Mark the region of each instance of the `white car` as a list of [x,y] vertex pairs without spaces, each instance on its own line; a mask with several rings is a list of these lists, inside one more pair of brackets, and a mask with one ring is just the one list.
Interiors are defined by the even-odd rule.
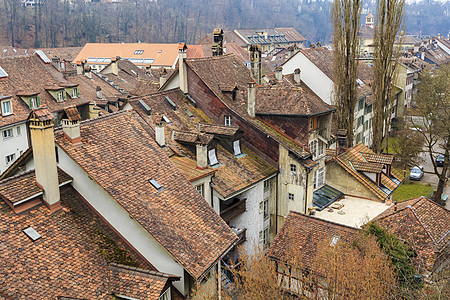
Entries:
[[424,175],[423,168],[422,166],[418,167],[417,166],[413,167],[410,173],[409,179],[412,180],[421,180],[421,179],[423,176]]

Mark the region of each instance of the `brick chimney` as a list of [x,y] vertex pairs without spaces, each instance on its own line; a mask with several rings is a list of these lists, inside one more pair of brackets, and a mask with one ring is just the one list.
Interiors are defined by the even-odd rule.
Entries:
[[249,84],[248,82],[248,95],[247,104],[248,114],[251,118],[255,118],[255,114],[256,96],[256,89],[255,84],[254,82],[250,82]]
[[164,67],[159,70],[160,76],[159,81],[160,79],[160,88],[164,85],[167,80],[167,71]]
[[97,86],[96,89],[96,94],[98,99],[102,99],[102,91],[100,86]]
[[119,69],[118,66],[118,61],[120,60],[120,56],[116,56],[116,57],[111,58],[111,62],[112,72],[114,75],[118,76]]
[[29,120],[30,135],[33,153],[34,164],[37,184],[43,188],[43,199],[46,206],[53,212],[61,208],[58,176],[54,137],[54,132],[51,112],[46,107],[42,106],[35,109],[30,113]]
[[283,70],[282,66],[277,66],[275,69],[275,74],[276,80],[281,81],[282,81],[283,76],[282,74],[282,70]]
[[159,117],[157,121],[155,124],[155,139],[157,143],[160,147],[165,147],[166,144],[165,139],[165,122],[162,117],[160,119]]
[[89,78],[92,79],[91,67],[89,66],[85,66],[84,69],[84,75]]
[[81,117],[76,107],[77,106],[71,106],[64,108],[64,110],[62,118],[62,126],[64,134],[69,138],[72,144],[77,144],[81,143],[80,126]]
[[60,59],[58,56],[54,56],[52,59],[52,65],[59,71],[61,70]]
[[184,60],[187,58],[187,47],[185,43],[180,43],[178,49],[179,49],[178,58],[179,69],[180,87],[181,91],[186,94],[188,93],[187,72],[187,67]]
[[337,143],[336,147],[337,155],[338,155],[346,151],[347,149],[347,130],[343,129],[339,129],[337,132]]
[[294,80],[296,84],[300,84],[301,80],[301,70],[298,68],[297,67],[294,71]]
[[261,46],[259,45],[251,45],[249,50],[250,54],[250,61],[251,67],[250,69],[252,78],[256,81],[258,85],[261,85],[261,80],[262,76],[261,71]]
[[215,28],[213,32],[214,42],[212,46],[212,55],[214,56],[218,56],[223,55],[223,30],[220,28]]

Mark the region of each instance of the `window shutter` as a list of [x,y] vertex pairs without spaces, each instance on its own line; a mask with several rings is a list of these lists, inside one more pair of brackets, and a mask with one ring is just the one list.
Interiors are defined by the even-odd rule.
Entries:
[[77,97],[80,97],[80,91],[77,87],[76,91],[77,89]]
[[30,97],[28,100],[28,105],[31,110],[32,108],[32,101]]
[[37,96],[37,106],[39,107],[41,104],[41,100],[40,96]]

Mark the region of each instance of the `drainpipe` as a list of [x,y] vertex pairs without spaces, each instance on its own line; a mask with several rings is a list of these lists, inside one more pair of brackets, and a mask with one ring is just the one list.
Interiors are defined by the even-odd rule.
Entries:
[[305,195],[305,204],[304,213],[307,214],[307,207],[308,191],[308,183],[309,175],[311,171],[311,169],[307,167],[306,170],[307,168],[306,179],[306,184],[305,188],[306,186]]
[[223,299],[221,297],[221,259],[220,259],[217,266],[218,266],[218,276],[217,274],[218,278],[218,300],[219,300]]
[[278,176],[276,176],[276,211],[275,228],[276,226],[275,231],[275,236],[277,235],[278,231],[278,203],[279,199],[278,194],[279,190],[278,189]]

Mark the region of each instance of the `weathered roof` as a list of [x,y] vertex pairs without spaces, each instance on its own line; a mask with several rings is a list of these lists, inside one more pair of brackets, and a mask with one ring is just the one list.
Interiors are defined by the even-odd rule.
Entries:
[[448,248],[450,244],[450,211],[431,200],[424,197],[419,197],[404,201],[392,206],[374,219],[375,222],[405,241],[416,251],[423,265],[428,269],[432,269],[438,257],[446,247]]
[[388,177],[384,172],[381,172],[381,181],[385,188],[380,187],[373,180],[366,176],[360,172],[371,172],[380,173],[380,169],[384,168],[382,163],[371,163],[366,161],[364,155],[372,156],[373,160],[382,161],[386,159],[386,156],[381,155],[378,160],[375,158],[376,154],[361,142],[353,147],[348,149],[347,150],[331,160],[331,161],[335,161],[347,171],[351,175],[370,190],[380,200],[384,200],[391,195],[394,190],[399,186],[404,177],[402,173],[394,168],[391,168],[392,177]]
[[[0,257],[0,278],[1,296],[8,298],[45,299],[55,299],[59,297],[66,297],[72,299],[111,299],[111,292],[110,285],[115,286],[124,284],[115,280],[127,276],[127,271],[118,271],[126,273],[111,279],[109,275],[108,259],[118,262],[118,258],[109,254],[119,251],[124,260],[130,258],[129,263],[133,261],[132,257],[136,256],[111,229],[84,204],[85,200],[72,191],[61,195],[62,209],[53,213],[43,205],[19,214],[14,213],[6,203],[0,199],[0,228],[2,235]],[[137,288],[145,287],[143,283],[151,285],[158,284],[160,280],[167,280],[168,277],[157,272],[152,272],[156,277],[150,282],[146,275],[136,276],[134,286],[123,295],[132,297]],[[31,226],[41,237],[34,241],[22,231]],[[160,296],[149,292],[149,297],[144,299],[156,299]],[[136,265],[143,267],[149,267],[142,262],[134,261]],[[150,292],[151,288],[146,289]]]
[[216,172],[216,170],[209,167],[202,169],[198,168],[195,160],[185,156],[179,156],[173,155],[170,159],[181,173],[191,182],[196,180],[207,176],[212,174]]
[[199,143],[206,145],[210,143],[214,136],[210,134],[205,134],[193,132],[189,132],[173,130],[173,131],[172,135],[174,140],[184,143],[189,143],[194,144],[198,142]]
[[373,39],[374,37],[374,28],[369,26],[362,26],[360,29],[358,34],[359,38],[366,39]]
[[285,220],[280,231],[277,235],[268,252],[269,257],[283,262],[287,262],[292,259],[291,255],[300,255],[300,267],[311,270],[313,267],[313,263],[318,252],[318,246],[325,242],[332,243],[334,236],[337,240],[337,243],[343,241],[348,243],[354,240],[358,233],[357,229],[310,216],[291,211]]
[[384,164],[388,164],[390,165],[394,159],[394,155],[383,154],[367,153],[362,153],[362,155],[366,161],[376,163]]
[[234,31],[244,37],[246,42],[249,44],[261,44],[284,43],[290,43],[303,42],[307,40],[291,26],[287,28],[279,28],[257,29],[238,29]]
[[[3,199],[8,201],[13,204],[29,198],[35,196],[43,191],[42,188],[36,181],[35,171],[33,170],[11,177],[1,180],[0,181],[0,195]],[[59,184],[61,184],[73,180],[70,176],[60,169],[58,167],[58,174]]]
[[71,106],[64,108],[64,116],[62,117],[68,117],[66,118],[70,121],[80,121],[81,119],[80,113],[79,112],[75,106]]
[[[82,144],[74,146],[61,130],[55,133],[56,142],[66,152],[106,191],[121,205],[195,278],[200,278],[237,239],[225,222],[221,219],[160,149],[151,136],[148,124],[134,112],[123,112],[83,122],[81,129]],[[162,186],[162,190],[157,190],[149,183],[148,179],[154,179]],[[112,122],[116,130],[109,130]]]
[[239,128],[240,127],[228,126],[214,124],[200,123],[199,126],[199,131],[207,133],[220,135],[229,136],[233,136],[238,132]]

